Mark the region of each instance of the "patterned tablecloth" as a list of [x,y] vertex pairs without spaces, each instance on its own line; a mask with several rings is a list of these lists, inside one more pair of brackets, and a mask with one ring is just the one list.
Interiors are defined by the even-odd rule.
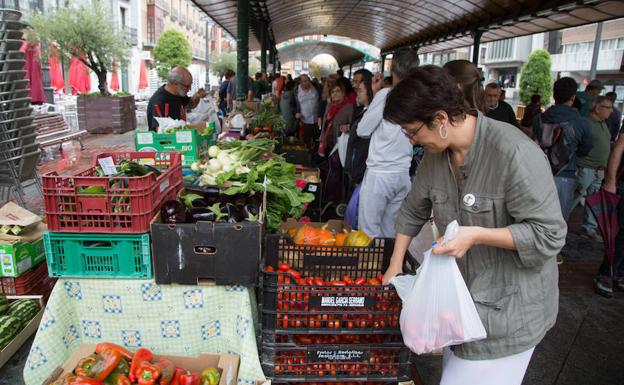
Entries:
[[153,280],[125,280],[59,279],[48,302],[23,372],[26,385],[40,385],[57,366],[61,365],[78,345],[85,343],[114,342],[133,350],[141,346],[151,349],[157,354],[196,356],[200,352],[237,354],[241,356],[238,384],[253,384],[255,379],[265,379],[259,361],[255,333],[255,324],[257,308],[253,291],[241,286],[210,286],[156,285]]

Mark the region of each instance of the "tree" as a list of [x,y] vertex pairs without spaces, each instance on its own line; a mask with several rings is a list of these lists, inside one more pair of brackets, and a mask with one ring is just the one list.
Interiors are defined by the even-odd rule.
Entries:
[[552,82],[551,61],[550,54],[545,50],[537,50],[530,54],[528,60],[523,66],[521,71],[520,86],[520,100],[526,105],[530,104],[532,94],[539,94],[541,97],[541,105],[549,104],[552,93]]
[[260,72],[260,61],[255,58],[251,56],[250,55],[248,62],[248,72],[249,76],[255,79],[254,77],[257,72]]
[[94,0],[92,4],[82,5],[75,7],[59,7],[46,14],[34,14],[31,19],[32,28],[40,39],[43,47],[48,47],[51,42],[55,41],[60,55],[69,58],[74,55],[96,74],[98,81],[98,89],[102,95],[108,95],[107,82],[106,78],[108,70],[112,68],[113,60],[122,64],[127,63],[128,55],[128,45],[123,34],[111,28],[110,22],[113,18],[109,10],[98,0]]
[[191,47],[190,44],[181,32],[174,30],[166,30],[161,34],[157,43],[153,50],[155,65],[159,78],[166,79],[169,71],[176,66],[186,67],[191,63],[192,57]]
[[210,68],[212,73],[216,75],[220,80],[224,75],[226,70],[228,69],[236,71],[236,53],[232,52],[222,52],[221,54],[215,55],[211,58]]

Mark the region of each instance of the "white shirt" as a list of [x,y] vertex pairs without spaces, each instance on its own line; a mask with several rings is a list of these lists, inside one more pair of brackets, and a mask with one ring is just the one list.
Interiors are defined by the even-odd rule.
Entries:
[[315,88],[311,85],[309,89],[305,91],[302,87],[298,87],[297,94],[297,99],[300,106],[300,110],[304,124],[315,124],[318,116],[318,110],[319,106],[318,99],[318,94]]
[[408,138],[403,134],[400,126],[389,122],[383,119],[383,113],[385,106],[387,96],[392,88],[384,88],[378,91],[358,125],[357,130],[358,136],[366,138],[371,137],[367,162],[367,169],[379,173],[408,173],[411,163],[413,151],[413,147]]

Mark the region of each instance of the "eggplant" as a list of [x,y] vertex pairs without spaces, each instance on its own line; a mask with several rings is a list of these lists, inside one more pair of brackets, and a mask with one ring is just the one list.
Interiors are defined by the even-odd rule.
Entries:
[[199,208],[193,208],[189,210],[188,214],[188,218],[190,222],[195,223],[199,221],[215,222],[217,218],[217,214],[209,208],[205,207]]
[[178,224],[186,222],[186,209],[183,203],[177,200],[169,200],[164,202],[160,209],[161,217],[163,223],[170,224]]
[[249,204],[249,203],[243,206],[242,207],[242,211],[244,216],[244,220],[247,221],[253,222],[258,221],[259,216],[260,212],[260,207],[259,205]]
[[226,204],[221,206],[221,211],[226,214],[223,218],[225,222],[232,223],[236,223],[240,222],[244,220],[244,215],[242,211],[235,205],[231,203]]
[[218,187],[210,186],[206,186],[202,188],[201,193],[206,200],[209,201],[219,198],[220,194],[220,190]]
[[261,204],[261,198],[259,195],[256,194],[248,196],[245,202],[246,204],[251,205],[258,206],[258,208]]
[[191,205],[193,209],[196,208],[206,208],[210,205],[209,204],[205,199],[201,198],[197,199],[196,199],[191,202]]

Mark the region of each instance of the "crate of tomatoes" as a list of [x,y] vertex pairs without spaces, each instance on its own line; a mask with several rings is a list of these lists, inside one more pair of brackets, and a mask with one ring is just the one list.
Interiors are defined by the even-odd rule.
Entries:
[[388,267],[394,244],[393,239],[371,239],[361,232],[349,232],[340,221],[331,221],[327,224],[311,223],[305,224],[288,223],[285,234],[269,235],[266,240],[265,263],[263,270],[262,297],[263,331],[290,334],[315,334],[330,333],[377,334],[400,333],[399,324],[401,301],[393,287],[382,285],[382,272]]

